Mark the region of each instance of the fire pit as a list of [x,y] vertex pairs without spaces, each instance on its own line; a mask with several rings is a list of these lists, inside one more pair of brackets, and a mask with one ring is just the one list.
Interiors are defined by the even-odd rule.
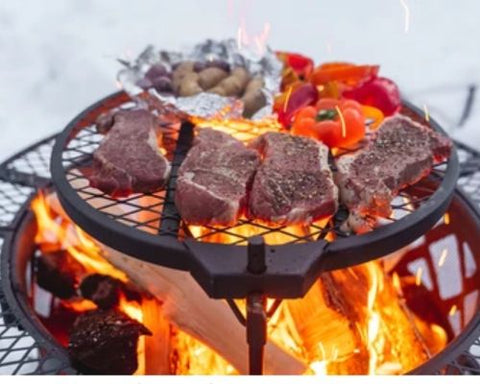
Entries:
[[[387,233],[378,236],[377,241],[384,244],[386,239],[391,239],[388,229],[396,226],[395,234],[403,234],[396,243],[381,247],[363,242],[361,236],[345,239],[356,243],[364,251],[376,251],[356,258],[352,247],[339,265],[332,257],[323,258],[317,271],[308,273],[306,280],[297,281],[297,291],[280,290],[282,284],[275,280],[257,285],[259,280],[254,271],[264,250],[262,243],[256,244],[241,231],[226,229],[207,228],[209,232],[198,233],[178,222],[178,217],[168,202],[168,196],[149,196],[143,199],[150,214],[135,223],[142,227],[143,231],[135,230],[133,238],[136,243],[107,241],[110,234],[131,236],[131,221],[124,215],[124,223],[114,223],[113,228],[126,227],[118,233],[105,233],[113,221],[86,204],[87,214],[69,205],[72,196],[59,196],[72,218],[99,240],[118,247],[144,260],[182,269],[192,268],[185,256],[174,259],[186,251],[194,252],[207,267],[213,249],[227,250],[239,263],[219,272],[219,283],[211,286],[201,277],[202,271],[193,274],[212,297],[225,297],[242,323],[260,321],[256,332],[249,332],[249,340],[252,346],[252,372],[259,372],[258,357],[261,350],[262,327],[266,327],[261,295],[249,295],[250,316],[244,317],[245,312],[237,307],[244,305],[232,299],[245,296],[254,288],[262,287],[262,292],[277,298],[303,296],[320,272],[345,267],[384,255],[409,243],[437,221],[436,226],[404,251],[391,258],[391,268],[387,275],[394,289],[399,278],[402,282],[401,305],[406,305],[412,315],[426,319],[418,300],[428,300],[432,303],[431,314],[427,319],[441,328],[449,342],[442,351],[415,368],[414,373],[478,373],[478,341],[474,341],[478,333],[478,287],[477,254],[475,239],[479,229],[479,219],[475,207],[460,192],[456,193],[446,216],[442,217],[451,193],[444,193],[438,201],[430,188],[426,194],[416,193],[421,202],[426,196],[438,202],[434,209],[421,207],[413,198],[399,205],[398,210],[414,211],[393,224],[386,225]],[[37,188],[49,186],[48,160],[52,143],[51,138],[9,160],[2,166],[3,194],[9,203],[5,209],[4,242],[2,257],[2,313],[5,331],[1,340],[5,353],[0,368],[14,372],[73,372],[68,356],[60,344],[45,327],[32,307],[32,283],[36,276],[28,266],[37,246],[31,241],[37,229],[32,215],[28,213],[29,197],[34,196]],[[324,241],[313,242],[308,240],[326,237],[330,231],[320,226],[306,236],[302,236],[288,228],[262,228],[261,234],[268,238],[275,232],[281,236],[282,243],[292,243],[302,251],[308,249],[309,263],[322,253]],[[118,94],[103,101],[76,121],[77,133],[85,130],[87,136],[81,150],[88,154],[96,144],[88,132],[88,126],[100,111],[127,102],[124,95]],[[461,151],[462,175],[460,182],[475,195],[478,178],[475,152],[467,148]],[[152,237],[165,239],[166,244],[183,244],[172,237],[172,230],[177,231],[179,238],[188,246],[183,250],[176,245],[172,245],[172,257],[164,253],[156,253],[159,249],[156,242],[147,241],[138,253],[133,245]],[[272,317],[270,327],[278,323],[283,307],[294,306],[293,302],[276,300],[268,305],[267,317]],[[243,271],[248,263],[252,271],[235,278],[248,282],[245,289],[230,288],[224,273]],[[267,247],[273,251],[272,258],[267,257],[267,271],[275,276],[273,257],[288,258],[288,252],[280,250],[287,245]],[[190,354],[189,349],[178,342],[186,339],[177,338],[176,353]],[[325,363],[311,365],[309,369],[319,373],[328,371]],[[447,177],[433,178],[430,185],[435,191],[438,184],[449,180],[447,169]],[[339,353],[324,347],[323,358],[332,360]],[[168,231],[161,236],[154,236],[160,218],[169,225],[160,225],[160,229]],[[133,211],[138,208],[138,201],[132,198],[124,201]],[[90,195],[87,188],[78,191],[101,201],[106,196]],[[445,275],[456,281],[454,290],[445,281]],[[229,240],[230,244],[211,244],[212,239]],[[383,366],[384,372],[395,373],[398,367]],[[368,314],[367,324],[375,324],[374,312]],[[342,367],[330,364],[330,372],[341,372]],[[404,222],[413,221],[411,233]],[[275,331],[269,328],[269,335],[275,339]],[[78,161],[85,161],[85,153],[81,153]],[[15,331],[18,323],[23,331]],[[30,341],[27,331],[36,341]],[[170,373],[182,373],[180,368]],[[377,272],[373,267],[371,277]],[[118,222],[123,217],[114,217]],[[189,236],[197,239],[185,240]],[[179,223],[177,228],[172,223]]]

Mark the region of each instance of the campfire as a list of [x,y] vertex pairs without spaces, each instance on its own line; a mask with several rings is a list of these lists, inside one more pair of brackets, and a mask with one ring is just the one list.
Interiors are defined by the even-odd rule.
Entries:
[[[135,357],[135,374],[228,374],[245,373],[247,358],[243,331],[225,302],[208,298],[188,273],[149,265],[130,258],[94,240],[74,224],[62,210],[54,194],[39,194],[32,203],[38,229],[35,239],[39,252],[37,258],[50,267],[49,274],[42,276],[46,268],[36,268],[36,283],[52,293],[54,297],[54,310],[42,316],[45,325],[61,344],[67,346],[76,319],[92,312],[103,313],[101,307],[108,307],[143,325],[151,335],[139,334]],[[399,276],[394,270],[388,270],[382,262],[374,261],[362,265],[323,274],[303,299],[283,301],[268,323],[269,342],[266,348],[266,371],[271,373],[338,374],[400,374],[415,368],[444,348],[448,340],[447,331],[423,314],[410,310],[403,291],[422,290],[421,282],[413,276]],[[85,285],[93,276],[100,276],[105,281],[115,282],[117,298],[106,288],[86,299]],[[228,234],[223,238],[218,233],[214,241],[229,243]],[[240,309],[245,310],[245,300],[235,300]],[[252,236],[247,226],[242,236]],[[268,299],[268,309],[275,301]],[[203,231],[202,226],[191,231]],[[105,305],[109,299],[113,304]],[[62,323],[61,318],[70,320]]]

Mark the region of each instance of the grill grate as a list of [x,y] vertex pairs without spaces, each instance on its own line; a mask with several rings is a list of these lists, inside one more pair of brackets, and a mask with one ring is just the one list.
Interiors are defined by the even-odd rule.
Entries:
[[[0,288],[0,374],[72,374],[76,373],[62,354],[57,350],[50,348],[51,344],[34,333],[24,329],[25,319],[21,321],[19,315],[9,308],[4,294]],[[3,244],[5,236],[9,236],[10,231],[15,229],[14,225],[15,221],[23,212],[25,208],[23,204],[37,188],[42,187],[48,174],[48,164],[53,144],[53,139],[48,139],[29,148],[0,166],[0,196],[2,200],[0,212],[0,248]],[[461,176],[459,183],[476,203],[480,207],[480,154],[465,146],[460,145],[459,155],[461,167]],[[480,339],[476,339],[468,349],[435,373],[441,374],[480,374]],[[130,205],[135,209],[135,198],[131,197]],[[152,207],[153,212],[158,215],[159,207]]]
[[[162,129],[163,138],[162,143],[167,158],[172,162],[172,176],[165,190],[150,194],[133,194],[126,198],[113,198],[97,189],[90,187],[86,174],[91,163],[93,153],[105,136],[98,133],[93,125],[73,130],[74,134],[62,153],[63,166],[68,182],[81,198],[97,210],[115,221],[133,228],[160,235],[177,236],[177,229],[180,238],[192,238],[198,241],[236,245],[246,245],[249,237],[256,235],[264,236],[266,243],[277,244],[293,244],[318,240],[350,237],[356,235],[343,231],[342,227],[348,215],[345,207],[341,208],[332,220],[328,221],[323,220],[308,226],[292,226],[269,224],[243,218],[233,225],[220,227],[207,225],[200,227],[189,226],[181,220],[173,201],[176,173],[188,147],[182,139],[183,131],[192,127],[165,123]],[[445,175],[446,163],[437,164],[428,178],[402,191],[392,204],[393,213],[391,217],[380,221],[384,224],[396,222],[418,209],[428,201]],[[126,102],[118,108],[128,109],[133,103]],[[377,221],[377,218],[370,216],[371,221]],[[230,128],[234,135],[237,129]],[[165,220],[169,225],[162,225]],[[238,133],[244,133],[239,128]]]

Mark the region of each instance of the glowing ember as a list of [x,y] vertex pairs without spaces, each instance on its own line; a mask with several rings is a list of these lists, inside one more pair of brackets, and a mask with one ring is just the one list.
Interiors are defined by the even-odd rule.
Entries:
[[444,223],[445,225],[449,225],[450,223],[450,216],[448,212],[447,211],[444,215]]
[[422,281],[423,269],[422,267],[419,267],[416,272],[415,277],[415,284],[418,286],[420,286]]

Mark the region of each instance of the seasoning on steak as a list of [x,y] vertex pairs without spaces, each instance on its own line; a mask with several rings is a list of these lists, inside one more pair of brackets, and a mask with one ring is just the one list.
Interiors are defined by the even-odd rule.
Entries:
[[70,355],[78,366],[90,373],[115,375],[132,374],[138,369],[137,346],[139,337],[143,335],[151,335],[150,331],[143,325],[117,310],[95,310],[84,313],[77,318],[73,326],[68,347]]
[[374,138],[362,149],[353,154],[341,156],[336,162],[338,171],[335,176],[339,187],[341,200],[349,209],[352,215],[350,222],[352,229],[359,231],[364,231],[361,216],[367,214],[384,217],[388,217],[391,213],[391,202],[394,197],[402,188],[415,183],[430,173],[434,163],[445,160],[450,154],[452,143],[448,138],[416,122],[405,116],[398,115],[385,120],[379,128]]
[[246,208],[247,192],[260,159],[259,155],[256,150],[246,148],[243,143],[226,133],[209,128],[204,128],[199,131],[190,150],[180,168],[176,185],[175,202],[182,218],[188,223],[201,225],[210,224],[227,225],[235,223]]
[[115,114],[113,124],[105,138],[93,155],[93,167],[88,177],[92,186],[114,196],[123,196],[133,193],[141,192],[146,193],[154,192],[163,187],[170,172],[170,164],[160,151],[158,147],[155,129],[157,125],[157,117],[145,110],[133,110],[129,111],[122,111]]
[[264,159],[255,176],[250,196],[249,210],[250,216],[271,222],[284,224],[309,223],[315,220],[333,215],[337,208],[337,188],[333,182],[332,173],[328,165],[328,148],[323,144],[309,138],[282,133],[266,133],[255,140],[251,145],[262,153]]

